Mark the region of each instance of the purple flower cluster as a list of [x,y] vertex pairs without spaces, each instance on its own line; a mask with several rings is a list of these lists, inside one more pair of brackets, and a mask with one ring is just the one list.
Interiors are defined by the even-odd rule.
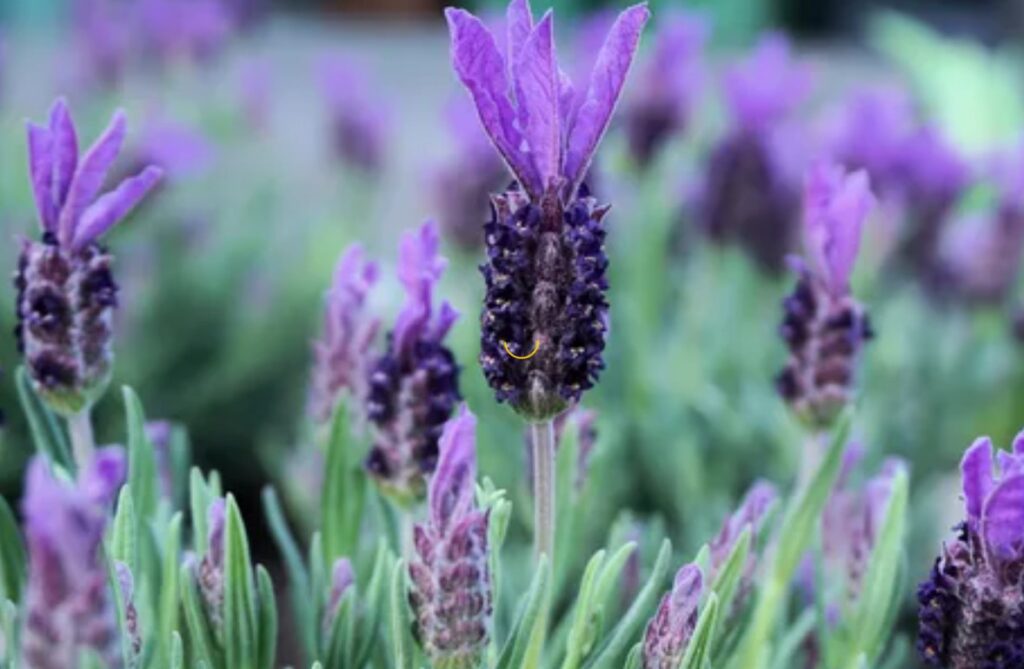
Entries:
[[119,152],[126,133],[124,114],[117,112],[103,134],[83,156],[79,155],[76,129],[63,99],[52,106],[48,126],[28,124],[28,144],[30,175],[43,235],[41,243],[24,239],[15,280],[17,292],[17,343],[26,360],[26,367],[37,391],[58,411],[72,415],[91,404],[104,390],[112,368],[111,325],[118,289],[111,272],[112,257],[97,241],[103,234],[125,217],[161,179],[162,170],[149,166],[100,197],[98,193]]
[[918,652],[927,664],[954,669],[974,669],[979,668],[1008,669],[1024,666],[1024,605],[1020,585],[1024,572],[1024,433],[1014,440],[1012,451],[994,454],[992,442],[987,438],[978,438],[966,452],[961,464],[966,520],[959,525],[956,538],[944,545],[930,575],[918,588],[919,616]]
[[[551,12],[535,23],[527,0],[513,0],[507,10],[507,53],[503,55],[490,31],[481,21],[464,10],[450,9],[446,12],[451,34],[453,67],[473,101],[486,133],[517,181],[506,193],[493,197],[492,220],[484,227],[488,261],[482,266],[487,290],[481,320],[481,366],[499,401],[508,402],[528,419],[544,420],[560,413],[594,384],[603,366],[607,310],[603,219],[609,208],[597,205],[582,182],[611,119],[649,14],[645,6],[637,5],[619,14],[598,54],[586,89],[576,90],[556,62]],[[508,352],[524,357],[537,350],[528,360],[514,359]]]
[[80,654],[87,649],[97,654],[105,667],[120,668],[123,663],[116,612],[102,546],[110,506],[125,478],[126,462],[121,449],[108,448],[99,450],[74,483],[65,482],[55,474],[41,456],[34,458],[28,469],[23,507],[29,557],[28,580],[25,596],[25,615],[21,641],[23,665],[35,669],[64,669],[77,666]]
[[804,227],[807,261],[793,259],[799,278],[793,293],[783,301],[784,317],[780,332],[790,352],[789,360],[777,379],[778,391],[800,416],[816,426],[827,426],[851,399],[856,364],[864,344],[873,335],[866,311],[850,295],[849,281],[859,248],[862,226],[874,202],[866,173],[847,174],[838,166],[820,163],[811,168],[806,181],[804,199]]
[[457,417],[446,423],[440,446],[440,457],[436,473],[430,483],[428,521],[414,527],[414,556],[409,567],[411,584],[409,598],[415,618],[414,629],[417,639],[433,666],[454,669],[469,669],[479,666],[490,635],[492,603],[488,548],[489,514],[476,508],[475,497],[476,459],[475,446],[476,418],[463,405]]

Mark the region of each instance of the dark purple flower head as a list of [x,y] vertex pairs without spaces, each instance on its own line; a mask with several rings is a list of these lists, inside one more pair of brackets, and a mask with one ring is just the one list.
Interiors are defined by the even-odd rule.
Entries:
[[385,161],[388,120],[387,110],[374,95],[370,87],[369,78],[356,64],[339,55],[330,55],[321,60],[318,74],[320,90],[326,105],[335,155],[345,162],[371,174],[379,172]]
[[489,568],[488,530],[489,514],[477,508],[475,501],[476,458],[475,449],[476,418],[463,405],[458,415],[445,425],[437,470],[430,483],[428,521],[414,527],[414,555],[409,565],[410,583],[409,599],[414,615],[414,633],[433,666],[466,669],[478,667],[487,646],[492,622],[492,598]]
[[314,420],[322,424],[329,420],[342,393],[347,391],[359,405],[365,402],[367,393],[367,371],[371,356],[370,350],[379,329],[380,321],[367,311],[367,300],[379,277],[377,264],[366,259],[363,247],[354,244],[344,252],[335,269],[332,286],[327,294],[323,335],[314,345],[315,363],[313,368],[309,402],[309,410]]
[[931,665],[961,669],[984,667],[1012,668],[1024,665],[1024,600],[1021,596],[1020,584],[1024,571],[1024,436],[1024,432],[1015,438],[1011,452],[994,452],[989,438],[978,438],[965,453],[961,466],[966,519],[958,528],[958,536],[944,547],[930,575],[918,588],[919,614],[918,649],[923,659]]
[[859,248],[861,229],[874,201],[865,172],[847,174],[837,166],[821,163],[812,168],[806,180],[804,203],[804,226],[807,261],[795,259],[793,264],[800,278],[793,292],[783,303],[784,316],[780,332],[790,351],[789,361],[776,380],[780,393],[799,415],[817,426],[827,426],[851,398],[856,365],[863,343],[873,335],[866,312],[850,295],[849,280]]
[[691,637],[695,629],[704,588],[704,580],[700,567],[695,564],[687,564],[677,572],[671,591],[663,597],[655,614],[646,627],[642,648],[642,669],[679,669]]
[[98,244],[99,237],[125,217],[159,181],[162,171],[156,167],[147,167],[101,196],[100,189],[121,148],[125,133],[125,115],[117,111],[106,131],[85,154],[79,157],[77,132],[63,99],[53,105],[47,126],[28,123],[28,141],[30,176],[42,230],[42,243],[24,240],[15,283],[17,290],[17,340],[36,390],[59,412],[76,413],[96,399],[104,391],[113,362],[110,347],[112,314],[117,301],[117,288],[111,272],[112,257]]
[[98,654],[106,666],[117,668],[123,666],[117,619],[102,549],[103,535],[108,521],[109,505],[116,496],[126,474],[126,463],[122,449],[108,448],[99,450],[92,461],[81,471],[78,483],[69,483],[55,475],[41,456],[35,457],[28,468],[23,508],[29,557],[28,581],[25,596],[25,613],[22,637],[22,654],[24,665],[36,669],[60,669],[77,666],[78,655],[88,648]]
[[425,487],[425,477],[435,470],[438,454],[438,441],[445,423],[461,397],[458,386],[458,365],[443,340],[459,315],[447,301],[435,305],[434,291],[447,263],[439,254],[440,242],[436,224],[428,222],[417,230],[403,235],[400,247],[398,275],[406,294],[405,302],[388,337],[387,349],[369,368],[367,399],[367,414],[373,427],[374,445],[366,461],[366,468],[386,492],[402,503],[411,503],[422,497]]
[[561,412],[594,384],[602,367],[607,313],[603,219],[608,207],[599,207],[582,183],[618,100],[649,11],[641,4],[620,13],[596,58],[587,86],[578,90],[556,64],[552,15],[550,11],[535,25],[527,0],[512,0],[507,13],[507,55],[501,53],[494,38],[481,21],[463,10],[449,8],[446,13],[451,33],[453,67],[472,98],[485,131],[517,181],[507,192],[493,198],[492,219],[484,228],[488,260],[482,269],[487,287],[482,318],[481,365],[497,397],[531,419],[547,419]]
[[654,48],[640,72],[624,110],[625,129],[631,153],[636,163],[643,168],[651,162],[659,148],[675,134],[685,128],[704,78],[702,54],[709,32],[709,22],[703,18],[675,12],[663,18],[656,35]]

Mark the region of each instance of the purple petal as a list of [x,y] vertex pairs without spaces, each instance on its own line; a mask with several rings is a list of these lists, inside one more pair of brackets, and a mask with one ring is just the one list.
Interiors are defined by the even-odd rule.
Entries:
[[816,270],[827,282],[833,293],[840,294],[848,290],[849,278],[858,253],[863,223],[874,204],[874,198],[871,193],[866,172],[860,171],[846,175],[839,166],[824,162],[818,162],[812,166],[805,181],[804,204],[804,224],[807,248]]
[[528,0],[511,0],[506,12],[507,34],[507,60],[513,62],[518,58],[519,54],[534,28],[531,6]]
[[147,194],[163,176],[163,169],[149,165],[141,173],[126,179],[114,190],[102,196],[85,210],[75,230],[72,245],[76,249],[83,248],[98,238],[127,215]]
[[533,188],[543,191],[560,172],[562,154],[560,120],[560,79],[555,57],[552,14],[550,9],[537,25],[524,44],[521,51],[513,62],[516,96],[519,113],[519,126],[523,132],[535,174],[539,181]]
[[1012,450],[1015,455],[1024,455],[1024,429],[1015,436],[1012,445]]
[[460,313],[447,300],[442,303],[435,323],[432,329],[431,338],[436,341],[441,341],[460,316]]
[[446,260],[439,255],[440,238],[436,223],[429,220],[417,230],[403,234],[400,244],[398,273],[399,279],[406,291],[406,300],[398,317],[394,329],[394,342],[396,350],[405,350],[409,344],[423,334],[431,313],[433,288],[440,278],[447,264]]
[[67,198],[68,192],[77,167],[78,157],[78,143],[76,131],[66,103],[63,99],[58,99],[54,104],[51,110],[50,121],[50,129],[53,137],[54,175],[54,195],[57,208],[61,207]]
[[107,128],[82,158],[70,187],[67,200],[64,204],[59,221],[59,231],[61,242],[69,244],[78,237],[76,230],[82,212],[91,204],[102,186],[108,172],[120,151],[126,132],[126,123],[123,111],[117,110]]
[[208,541],[207,546],[208,556],[213,564],[219,567],[224,563],[224,538],[226,518],[226,506],[224,498],[218,498],[211,501],[207,510],[207,533]]
[[599,53],[591,75],[586,95],[569,131],[565,172],[572,193],[586,173],[608,125],[623,88],[627,74],[638,46],[641,33],[650,15],[645,3],[630,7],[621,13],[613,25]]
[[981,531],[990,555],[1001,561],[1014,560],[1020,558],[1024,549],[1024,474],[1017,474],[1001,481],[990,494],[984,505]]
[[124,450],[120,447],[107,447],[97,451],[93,461],[80,477],[79,486],[88,498],[95,503],[102,505],[108,504],[114,500],[126,479],[127,469],[127,460]]
[[961,467],[964,499],[969,522],[974,524],[980,521],[984,504],[994,485],[992,465],[992,443],[988,437],[981,437],[974,442],[965,454],[961,463]]
[[515,127],[515,114],[508,96],[510,89],[505,62],[490,31],[475,17],[464,10],[450,8],[445,11],[451,36],[451,55],[455,72],[471,96],[484,129],[508,166],[520,182],[529,190],[537,183],[530,165],[520,151],[521,137]]
[[759,131],[770,125],[777,123],[803,101],[810,89],[811,78],[809,70],[794,63],[791,55],[789,42],[782,35],[770,34],[763,38],[748,60],[730,69],[725,76],[725,93],[732,112],[740,126],[749,131]]
[[439,441],[439,459],[436,471],[429,485],[429,501],[432,523],[442,533],[472,510],[475,491],[476,464],[475,441],[476,418],[463,403],[457,416],[446,423]]
[[57,214],[53,197],[53,133],[47,128],[28,122],[27,127],[27,136],[30,177],[37,209],[43,230],[51,232],[55,231],[57,223]]
[[[703,589],[703,577],[700,567],[692,563],[680,568],[674,579],[671,595],[671,601],[673,610],[678,613],[693,612],[699,605]],[[684,619],[690,616],[684,615]]]

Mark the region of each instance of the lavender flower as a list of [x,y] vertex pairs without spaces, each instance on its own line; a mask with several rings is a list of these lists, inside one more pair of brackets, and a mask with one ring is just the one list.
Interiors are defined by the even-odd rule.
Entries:
[[329,638],[330,632],[339,613],[342,599],[354,585],[354,572],[350,561],[346,558],[338,558],[332,568],[331,588],[323,617],[323,630],[324,638]]
[[929,576],[918,588],[919,632],[917,646],[923,660],[930,665],[960,669],[987,667],[1007,669],[1024,665],[1024,602],[1021,597],[1020,584],[1024,569],[1024,433],[1014,440],[1012,452],[999,452],[993,462],[993,446],[988,438],[978,438],[966,452],[961,464],[966,520],[958,526],[957,537],[945,545]]
[[703,70],[701,55],[708,37],[709,25],[705,19],[680,13],[666,17],[659,27],[653,52],[639,75],[638,86],[634,87],[624,111],[625,130],[633,160],[641,167],[648,167],[658,151],[672,136],[685,129],[702,82]]
[[119,291],[111,272],[112,257],[98,242],[99,237],[126,216],[161,178],[161,169],[149,166],[135,176],[125,179],[113,190],[97,198],[101,186],[120,149],[125,133],[125,116],[117,111],[106,131],[79,160],[76,129],[63,100],[58,100],[52,107],[48,127],[28,123],[30,175],[43,234],[41,242],[23,241],[15,285],[17,289],[17,341],[36,391],[57,411],[72,415],[89,406],[105,389],[112,367],[111,322]]
[[677,572],[671,592],[664,595],[654,616],[647,625],[642,644],[642,669],[676,669],[680,667],[690,639],[696,626],[704,584],[704,580],[700,567],[695,564],[687,564]]
[[130,640],[131,646],[131,658],[137,658],[141,655],[142,647],[142,640],[137,607],[136,608],[134,595],[135,589],[133,575],[128,565],[122,562],[116,562],[114,565],[120,593],[122,608],[124,612],[124,630]]
[[842,407],[850,401],[857,359],[864,344],[873,335],[866,312],[850,295],[849,280],[858,251],[862,225],[874,202],[865,172],[847,174],[839,167],[822,163],[814,166],[807,176],[804,200],[804,226],[807,261],[793,260],[799,278],[793,293],[783,302],[784,316],[780,331],[790,351],[789,361],[776,380],[779,392],[798,414],[817,427],[828,426]]
[[135,6],[134,29],[137,33],[141,49],[160,65],[169,65],[181,60],[194,61],[211,58],[222,49],[235,28],[235,20],[229,8],[220,0],[140,0]]
[[479,666],[490,635],[492,602],[487,538],[489,515],[475,506],[475,484],[476,468],[475,439],[476,419],[463,404],[457,417],[447,423],[442,436],[437,471],[430,483],[428,521],[414,527],[415,555],[409,566],[410,584],[409,600],[414,613],[414,631],[421,646],[434,667],[450,669],[470,669]]
[[709,544],[710,552],[710,578],[714,579],[726,563],[742,533],[749,527],[751,534],[751,549],[738,586],[730,614],[740,609],[745,603],[749,594],[752,590],[758,559],[755,551],[757,538],[763,527],[769,511],[775,503],[778,497],[775,487],[766,481],[757,481],[751,486],[737,510],[725,520],[718,534]]
[[320,63],[319,82],[328,113],[334,154],[343,161],[370,174],[378,173],[385,162],[387,115],[379,100],[374,100],[366,75],[352,63],[340,56],[335,55],[326,58]]
[[401,241],[398,274],[406,293],[406,301],[389,336],[386,351],[371,364],[368,377],[367,414],[373,427],[374,443],[365,465],[378,484],[399,503],[406,504],[420,500],[425,490],[425,477],[434,471],[438,456],[438,441],[445,423],[461,397],[458,386],[458,368],[453,355],[442,341],[459,315],[447,301],[435,307],[433,293],[447,263],[439,254],[439,236],[435,223],[427,222],[418,230],[404,234]]
[[195,574],[207,618],[218,639],[222,639],[224,623],[224,568],[224,560],[225,554],[224,537],[226,518],[226,506],[223,498],[216,498],[210,504],[207,511],[207,549],[205,555],[194,567]]
[[129,146],[129,171],[133,172],[141,170],[150,165],[162,168],[168,180],[183,179],[201,174],[209,168],[215,157],[215,149],[210,140],[199,130],[166,118],[153,118],[143,126],[136,141]]
[[102,539],[108,519],[108,508],[125,477],[126,463],[121,449],[99,449],[92,461],[81,473],[77,483],[67,483],[54,476],[42,456],[36,456],[29,466],[23,508],[29,556],[22,649],[23,665],[31,669],[63,669],[78,666],[79,654],[87,649],[95,652],[107,667],[122,668],[122,656],[115,610],[106,567],[102,553]]
[[724,82],[725,95],[732,118],[732,127],[722,141],[714,148],[698,204],[700,223],[713,240],[738,243],[764,268],[770,271],[779,271],[792,243],[793,227],[798,200],[794,166],[800,150],[799,135],[787,133],[787,124],[809,90],[809,71],[793,62],[788,42],[780,35],[767,35],[759,44],[748,60],[733,67],[726,74]]
[[329,420],[343,392],[349,392],[360,406],[366,401],[368,387],[367,373],[370,356],[369,351],[381,323],[366,312],[366,303],[370,292],[378,280],[377,264],[367,260],[361,246],[353,245],[346,250],[337,264],[331,288],[327,295],[323,335],[314,345],[315,359],[309,401],[310,414],[316,422],[323,424]]
[[[643,4],[625,10],[613,25],[595,63],[586,93],[577,93],[556,64],[552,14],[548,12],[535,26],[527,0],[513,0],[508,9],[508,54],[503,56],[490,32],[480,20],[463,10],[450,8],[446,12],[452,39],[452,58],[455,71],[472,98],[486,133],[516,178],[513,188],[493,199],[492,219],[485,227],[488,260],[483,269],[487,289],[481,321],[481,366],[498,398],[532,420],[543,420],[558,414],[595,383],[603,364],[607,312],[603,218],[609,207],[597,205],[582,182],[613,113],[649,13]],[[528,360],[513,359],[504,348],[522,357],[537,349]]]
[[122,80],[131,58],[131,31],[130,18],[124,4],[107,0],[74,0],[71,8],[73,36],[75,55],[74,61],[81,70],[74,72],[84,79],[87,84],[112,87]]

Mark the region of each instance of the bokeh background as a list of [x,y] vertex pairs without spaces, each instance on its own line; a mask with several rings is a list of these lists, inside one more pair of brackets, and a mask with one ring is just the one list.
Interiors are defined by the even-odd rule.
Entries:
[[[392,274],[399,232],[439,216],[451,265],[441,291],[464,313],[453,334],[465,396],[481,418],[481,470],[519,498],[527,494],[521,424],[511,411],[495,404],[477,365],[479,231],[448,210],[462,187],[482,177],[464,164],[463,141],[475,121],[457,115],[460,93],[450,70],[441,3],[418,0],[70,0],[0,0],[0,274],[11,275],[21,235],[35,234],[34,212],[25,168],[24,118],[41,118],[56,95],[68,96],[86,138],[96,134],[114,106],[126,107],[131,127],[123,169],[147,162],[163,164],[170,176],[158,194],[110,237],[122,289],[115,382],[138,389],[150,416],[186,424],[196,462],[219,470],[249,518],[259,559],[276,560],[262,532],[258,492],[269,482],[284,488],[300,528],[316,488],[318,466],[303,426],[311,352],[334,262],[345,245],[359,239],[386,267],[379,310],[393,315],[402,297]],[[612,129],[593,180],[601,199],[611,200],[612,324],[607,372],[586,403],[598,411],[600,440],[592,475],[602,482],[592,508],[592,544],[600,546],[610,524],[625,532],[652,525],[687,550],[706,540],[739,494],[758,476],[789,485],[801,459],[801,431],[772,384],[787,355],[777,332],[781,303],[793,276],[764,270],[735,244],[712,244],[702,233],[688,203],[709,169],[709,156],[729,124],[721,96],[721,71],[750,52],[764,30],[784,30],[813,74],[813,93],[798,106],[800,156],[820,151],[837,121],[863,91],[881,86],[907,95],[915,122],[940,134],[973,175],[943,217],[944,244],[958,269],[941,281],[893,253],[906,200],[871,218],[854,289],[871,312],[878,335],[865,353],[856,436],[867,454],[866,472],[888,455],[904,456],[911,464],[914,499],[902,635],[913,635],[913,585],[927,571],[944,532],[958,518],[957,459],[974,436],[987,433],[1004,445],[1024,423],[1024,323],[1017,270],[1024,241],[1024,215],[1000,227],[994,212],[1008,195],[987,174],[993,160],[1024,163],[1024,4],[1016,0],[913,1],[711,0],[651,3],[656,15],[678,9],[700,13],[712,27],[690,120],[644,169],[632,161],[621,129]],[[0,408],[5,414],[0,455],[0,489],[15,500],[30,447],[14,391],[13,290],[0,290]],[[562,57],[586,52],[587,27],[602,21],[602,2],[556,2]],[[99,440],[116,440],[122,429],[118,393],[110,393],[97,409]],[[865,152],[885,141],[883,125],[867,124],[857,138]],[[997,268],[1008,277],[994,292],[972,290]],[[474,10],[501,12],[496,3],[478,2]],[[659,27],[656,17],[645,46],[650,48]]]

